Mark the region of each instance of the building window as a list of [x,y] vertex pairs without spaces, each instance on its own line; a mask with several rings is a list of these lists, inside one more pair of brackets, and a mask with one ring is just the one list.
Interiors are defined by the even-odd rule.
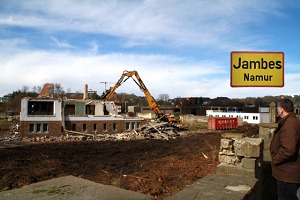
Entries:
[[131,124],[131,128],[134,129],[138,128],[137,127],[137,122],[132,122]]
[[48,133],[48,124],[44,123],[32,123],[30,124],[29,125],[29,133],[33,133],[33,134],[37,133],[41,134],[39,133]]
[[72,125],[71,129],[72,131],[76,131],[76,124],[72,124],[71,127]]
[[41,133],[41,124],[36,124],[36,131],[37,133]]
[[43,124],[43,127],[42,128],[44,133],[48,133],[48,124]]
[[29,133],[34,133],[35,131],[34,124],[29,124]]
[[107,124],[105,122],[103,125],[103,131],[106,132],[107,130]]
[[85,124],[83,124],[83,129],[82,130],[83,132],[87,132],[87,125]]
[[66,116],[71,115],[75,115],[75,105],[65,105],[64,112]]
[[113,123],[113,131],[117,131],[117,124],[115,123]]
[[130,130],[131,126],[130,128],[130,122],[126,122],[126,130]]
[[89,115],[95,115],[95,105],[86,105],[86,114]]
[[97,133],[97,124],[93,124],[93,129],[94,133]]
[[28,115],[54,115],[54,102],[52,101],[28,101]]
[[258,120],[258,116],[253,116],[253,120]]

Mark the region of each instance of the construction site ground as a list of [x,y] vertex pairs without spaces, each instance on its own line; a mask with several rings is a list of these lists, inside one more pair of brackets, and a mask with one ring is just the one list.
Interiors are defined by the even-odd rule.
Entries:
[[[225,132],[232,132],[227,130],[219,131],[196,127],[189,129],[187,134],[179,138],[172,140],[152,140],[148,139],[124,141],[86,141],[68,142],[40,143],[0,142],[0,191],[4,191],[23,187],[26,185],[51,179],[70,175],[106,185],[110,185],[145,194],[149,195],[156,199],[163,199],[183,189],[188,185],[192,184],[196,181],[209,174],[214,174],[218,161],[218,155],[220,144],[221,134]],[[256,134],[258,130],[257,126],[248,125],[241,126],[233,132],[241,132],[249,136]]]

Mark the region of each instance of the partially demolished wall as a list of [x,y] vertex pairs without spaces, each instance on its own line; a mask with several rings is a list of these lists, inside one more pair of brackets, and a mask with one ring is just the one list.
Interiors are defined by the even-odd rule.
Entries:
[[25,137],[29,137],[60,136],[65,134],[71,130],[73,134],[77,132],[83,134],[91,135],[102,134],[112,134],[120,132],[130,131],[137,128],[143,123],[144,119],[140,118],[125,118],[121,116],[118,116],[114,102],[106,102],[95,100],[85,99],[87,100],[60,99],[46,98],[24,98],[21,103],[20,126],[21,124],[20,136]]

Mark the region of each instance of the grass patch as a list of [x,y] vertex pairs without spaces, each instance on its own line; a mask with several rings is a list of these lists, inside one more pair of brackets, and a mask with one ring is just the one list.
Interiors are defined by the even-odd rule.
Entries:
[[44,189],[38,189],[36,190],[35,190],[31,193],[35,194],[46,193],[48,191]]
[[52,195],[59,194],[57,195],[71,194],[71,193],[70,189],[64,189],[56,188],[52,188],[48,190],[44,189],[38,189],[33,191],[32,193],[34,194],[47,193],[48,195]]
[[182,125],[184,125],[190,128],[191,129],[207,129],[208,127],[208,123],[206,122],[182,122]]

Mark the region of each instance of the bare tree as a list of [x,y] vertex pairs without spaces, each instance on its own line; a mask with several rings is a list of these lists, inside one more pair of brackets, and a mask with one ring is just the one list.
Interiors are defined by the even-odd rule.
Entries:
[[65,91],[63,89],[62,85],[59,83],[54,83],[54,93],[55,95],[60,97],[64,95],[65,95]]
[[33,88],[32,86],[32,91],[33,93],[37,93],[37,87],[35,85]]
[[71,93],[71,88],[68,88],[67,91],[67,93]]
[[40,93],[42,89],[41,85],[40,87],[39,85],[37,88],[37,93]]
[[164,105],[166,105],[166,103],[167,103],[169,99],[169,95],[167,94],[159,94],[158,99],[157,97],[157,101],[163,102]]
[[23,84],[21,91],[21,92],[26,93],[30,92],[29,91],[29,87],[24,85]]

